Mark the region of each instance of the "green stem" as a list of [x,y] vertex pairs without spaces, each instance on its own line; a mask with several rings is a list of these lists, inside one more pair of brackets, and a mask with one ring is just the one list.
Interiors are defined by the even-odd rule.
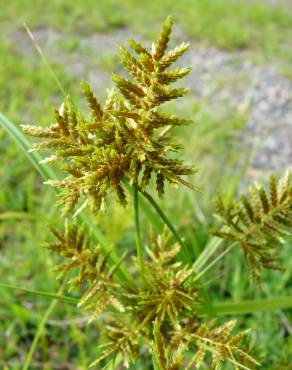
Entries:
[[[38,326],[37,331],[35,335],[29,351],[26,357],[22,370],[28,370],[29,368],[34,354],[39,340],[41,336],[43,333],[46,322],[54,309],[59,300],[55,299],[50,303],[50,304],[48,308],[42,318]],[[62,293],[65,284],[62,284],[57,294],[58,295]]]
[[24,26],[35,47],[41,58],[46,66],[52,77],[56,83],[59,89],[62,93],[65,98],[66,98],[68,94],[66,92],[64,88],[53,69],[50,64],[44,53],[39,45],[36,40],[34,36],[29,28],[25,23]]
[[166,215],[157,203],[149,193],[139,188],[140,193],[147,199],[154,208],[158,214],[167,226],[172,233],[175,238],[180,245],[181,247],[181,253],[183,254],[183,258],[186,263],[192,262],[191,261],[191,257],[186,245],[185,245],[183,241],[180,237],[177,231],[174,226]]
[[159,365],[157,363],[154,353],[152,355],[152,359],[153,369],[156,370],[160,370]]
[[145,270],[144,266],[143,249],[141,238],[140,222],[139,217],[139,202],[138,187],[136,183],[133,186],[134,205],[135,217],[136,240],[137,254],[141,272],[143,279]]

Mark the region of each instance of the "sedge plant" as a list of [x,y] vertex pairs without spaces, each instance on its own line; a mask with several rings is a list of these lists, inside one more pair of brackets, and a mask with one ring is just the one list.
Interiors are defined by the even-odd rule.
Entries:
[[[269,189],[257,186],[249,188],[249,196],[243,195],[239,201],[225,202],[219,198],[216,204],[219,223],[212,242],[195,261],[190,251],[153,196],[151,182],[155,181],[155,191],[161,198],[169,185],[188,187],[194,191],[198,190],[186,177],[196,172],[197,168],[186,164],[177,157],[181,148],[173,136],[173,127],[192,124],[190,120],[166,113],[162,108],[163,104],[184,96],[188,89],[173,87],[173,83],[187,75],[191,69],[177,66],[176,61],[188,50],[189,44],[185,42],[169,51],[168,47],[173,21],[169,16],[163,25],[159,36],[150,50],[134,40],[129,40],[129,48],[120,47],[120,62],[129,76],[112,75],[116,87],[109,92],[104,104],[100,104],[88,84],[82,82],[82,90],[89,108],[89,114],[82,113],[68,96],[59,110],[55,108],[53,122],[49,127],[26,125],[22,127],[24,133],[40,140],[33,144],[31,152],[45,151],[48,155],[42,161],[42,165],[58,163],[64,174],[63,179],[49,179],[46,183],[59,189],[57,202],[65,219],[63,228],[50,227],[54,239],[45,245],[48,249],[61,257],[62,262],[56,266],[60,279],[69,274],[68,287],[83,293],[77,306],[90,312],[89,323],[102,319],[100,354],[97,359],[92,359],[91,367],[102,368],[110,364],[117,369],[120,363],[126,368],[135,363],[142,354],[151,357],[155,369],[169,370],[206,368],[221,369],[227,361],[233,369],[255,369],[259,364],[250,347],[248,330],[238,330],[235,319],[220,323],[211,315],[202,315],[209,295],[200,293],[205,289],[200,279],[222,256],[239,247],[249,269],[252,283],[260,284],[261,269],[283,269],[278,260],[285,235],[290,235],[292,226],[292,190],[290,174],[286,174],[278,181],[271,175]],[[94,242],[89,229],[74,217],[88,207],[95,213],[106,209],[108,200],[113,197],[126,207],[130,196],[133,196],[136,233],[136,256],[125,253],[118,257]],[[145,198],[165,225],[164,231],[158,235],[153,232],[146,238],[140,234],[140,197]],[[215,257],[216,252],[223,246],[223,252]],[[129,271],[126,278],[122,271]]]

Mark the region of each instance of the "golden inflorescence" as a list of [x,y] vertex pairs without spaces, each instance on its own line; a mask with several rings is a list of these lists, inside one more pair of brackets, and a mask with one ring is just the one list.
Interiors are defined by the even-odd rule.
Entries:
[[112,192],[122,204],[126,204],[126,194],[123,182],[136,182],[143,190],[148,186],[152,174],[156,179],[156,187],[159,195],[163,195],[165,181],[174,184],[180,183],[195,188],[182,177],[196,172],[195,168],[185,165],[179,160],[169,156],[169,152],[177,152],[180,148],[170,135],[171,129],[176,126],[187,125],[192,122],[160,111],[158,107],[165,102],[181,97],[188,91],[184,88],[173,88],[169,85],[189,73],[190,68],[167,69],[187,50],[189,45],[185,43],[170,51],[166,51],[173,19],[168,18],[157,41],[150,52],[132,39],[129,44],[136,56],[132,55],[127,49],[121,47],[120,58],[122,64],[133,80],[129,80],[117,75],[112,77],[118,89],[110,91],[103,107],[99,104],[86,82],[81,85],[90,110],[90,115],[86,116],[77,110],[68,97],[60,110],[54,112],[56,122],[47,128],[37,126],[23,125],[23,131],[28,135],[46,140],[33,145],[32,150],[52,150],[53,154],[45,159],[45,163],[60,163],[66,175],[62,181],[48,181],[49,184],[63,190],[60,196],[59,203],[64,206],[63,210],[65,215],[73,209],[80,198],[85,198],[95,210],[104,206],[108,193]]

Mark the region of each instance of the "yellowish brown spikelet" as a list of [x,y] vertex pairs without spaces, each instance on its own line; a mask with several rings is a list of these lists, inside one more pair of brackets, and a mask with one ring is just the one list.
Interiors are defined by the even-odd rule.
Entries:
[[183,42],[183,43],[172,50],[170,51],[161,58],[159,62],[160,70],[164,70],[177,61],[177,59],[185,53],[189,47],[189,43],[187,43]]
[[164,345],[164,340],[162,335],[160,331],[160,325],[159,320],[155,319],[153,327],[154,341],[154,349],[156,358],[159,365],[162,370],[167,370],[167,362],[165,350]]
[[158,41],[154,44],[154,49],[152,53],[155,60],[160,60],[165,53],[169,40],[173,23],[173,19],[170,15],[164,23],[162,27]]
[[91,111],[92,115],[97,121],[101,119],[103,114],[102,109],[96,98],[93,94],[90,87],[87,83],[83,82],[81,84],[82,90],[89,106]]

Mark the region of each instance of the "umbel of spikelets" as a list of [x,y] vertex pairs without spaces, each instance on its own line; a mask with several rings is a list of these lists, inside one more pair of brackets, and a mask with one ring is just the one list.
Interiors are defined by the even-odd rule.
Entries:
[[254,186],[249,189],[249,198],[243,194],[240,201],[234,202],[226,207],[220,198],[217,203],[217,210],[223,222],[224,228],[214,233],[219,237],[239,243],[249,265],[253,277],[258,280],[260,276],[260,272],[261,268],[274,269],[283,269],[278,260],[280,246],[284,241],[283,237],[291,235],[292,219],[292,197],[291,174],[287,172],[277,183],[273,174],[270,178],[269,191],[262,187]]
[[76,223],[69,224],[66,220],[64,232],[51,228],[56,240],[46,244],[47,248],[58,254],[66,261],[60,264],[56,268],[62,276],[69,273],[71,278],[68,282],[70,289],[78,289],[84,292],[78,306],[87,309],[92,313],[90,322],[100,317],[103,313],[103,325],[100,329],[103,340],[100,349],[100,356],[92,363],[92,367],[105,363],[112,363],[114,367],[118,358],[122,358],[124,366],[128,367],[130,363],[135,363],[140,353],[147,348],[149,352],[154,354],[161,369],[179,369],[184,363],[186,368],[198,367],[206,360],[209,364],[211,354],[213,368],[220,369],[220,364],[226,361],[239,361],[247,366],[255,361],[239,343],[245,339],[247,332],[230,335],[235,326],[234,320],[221,326],[203,319],[198,316],[199,309],[204,302],[198,296],[197,288],[191,287],[190,280],[192,270],[174,261],[179,249],[177,244],[171,245],[169,238],[165,233],[158,236],[151,235],[148,251],[149,257],[145,266],[145,279],[136,279],[129,285],[118,279],[114,274],[126,256],[124,256],[112,267],[108,267],[109,253],[102,257],[100,248],[92,244],[83,227],[78,227]]
[[88,204],[95,210],[103,207],[109,193],[113,193],[121,204],[126,204],[126,194],[123,182],[135,183],[144,191],[149,184],[151,177],[155,177],[157,191],[161,196],[164,192],[164,185],[166,181],[174,185],[180,183],[197,190],[182,177],[196,172],[195,168],[184,165],[180,160],[168,154],[179,151],[180,147],[171,137],[171,129],[176,126],[187,125],[192,122],[160,111],[159,105],[182,96],[186,93],[186,89],[169,87],[172,83],[186,75],[190,69],[186,68],[167,69],[189,48],[185,43],[167,52],[167,48],[172,26],[172,18],[168,18],[163,26],[158,40],[154,43],[151,51],[146,50],[141,44],[131,40],[130,46],[137,56],[132,55],[127,49],[121,48],[120,58],[123,66],[133,79],[131,80],[115,75],[113,79],[117,87],[117,91],[111,91],[103,107],[98,103],[88,84],[81,84],[91,115],[83,115],[68,98],[60,109],[54,111],[55,122],[50,127],[23,125],[23,131],[28,135],[43,139],[31,147],[33,151],[47,150],[50,154],[43,162],[60,164],[65,174],[64,179],[59,181],[51,180],[46,183],[63,190],[59,196],[59,202],[63,207],[64,215],[68,214],[76,205],[80,199],[84,200],[82,207]]

